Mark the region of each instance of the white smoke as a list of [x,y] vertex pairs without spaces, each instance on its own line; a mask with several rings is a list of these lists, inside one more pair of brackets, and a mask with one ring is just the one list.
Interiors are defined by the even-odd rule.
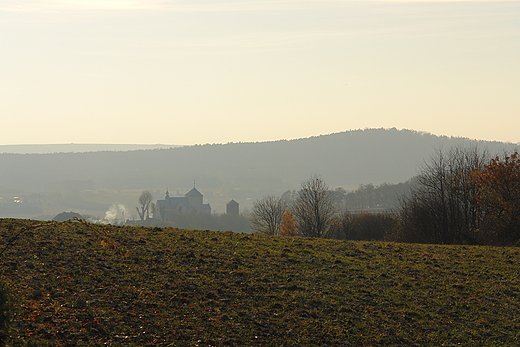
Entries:
[[105,213],[104,219],[98,220],[89,220],[94,223],[107,224],[120,225],[124,225],[126,221],[132,218],[131,212],[122,204],[117,203],[111,205],[109,209]]

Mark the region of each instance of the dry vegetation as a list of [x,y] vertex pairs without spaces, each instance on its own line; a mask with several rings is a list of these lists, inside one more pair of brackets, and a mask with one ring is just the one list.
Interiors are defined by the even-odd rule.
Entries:
[[[429,245],[350,241],[238,234],[227,232],[91,225],[80,222],[57,223],[5,219],[0,221],[0,242],[7,247],[1,256],[2,276],[18,299],[11,344],[17,346],[227,346],[508,346],[520,344],[520,279],[519,248]],[[21,230],[20,238],[12,239]]]

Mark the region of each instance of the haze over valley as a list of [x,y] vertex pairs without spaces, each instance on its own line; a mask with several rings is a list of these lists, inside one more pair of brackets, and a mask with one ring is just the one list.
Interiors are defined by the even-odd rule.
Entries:
[[55,150],[63,153],[28,154],[0,153],[0,216],[42,219],[50,219],[58,213],[71,210],[91,216],[96,220],[116,218],[138,219],[135,209],[139,195],[143,190],[149,190],[155,200],[163,198],[167,189],[171,196],[182,196],[194,186],[204,195],[204,201],[210,204],[213,213],[225,213],[227,202],[233,199],[239,203],[241,213],[251,209],[253,201],[267,195],[279,195],[298,188],[300,183],[312,175],[319,175],[333,189],[342,188],[349,192],[363,185],[395,184],[407,181],[417,174],[419,167],[438,149],[474,145],[498,154],[516,148],[516,144],[473,140],[434,135],[429,133],[391,128],[356,130],[293,140],[251,143],[210,144],[170,148],[112,151],[64,152],[70,145]]

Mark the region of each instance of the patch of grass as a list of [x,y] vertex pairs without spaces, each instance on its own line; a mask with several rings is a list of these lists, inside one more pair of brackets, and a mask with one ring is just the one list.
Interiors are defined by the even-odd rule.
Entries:
[[[373,242],[355,242],[293,237],[275,237],[207,231],[94,225],[77,222],[60,223],[0,219],[0,248],[13,241],[1,256],[2,274],[19,297],[19,309],[14,324],[19,345],[76,346],[336,346],[508,346],[520,344],[520,317],[519,248],[426,245]],[[19,239],[10,240],[21,228],[27,228]]]

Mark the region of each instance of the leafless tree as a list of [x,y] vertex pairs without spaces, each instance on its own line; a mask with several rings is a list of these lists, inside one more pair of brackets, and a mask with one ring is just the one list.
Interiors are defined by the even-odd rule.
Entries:
[[139,198],[139,201],[140,207],[136,207],[136,209],[138,213],[141,220],[144,220],[149,218],[150,209],[155,207],[152,207],[153,203],[152,202],[153,197],[151,193],[147,190],[143,190]]
[[302,236],[313,237],[328,237],[333,225],[334,217],[336,211],[334,207],[332,191],[319,176],[312,176],[309,180],[302,182],[300,191],[298,193],[298,197],[293,207],[293,213],[296,221],[298,233]]
[[254,202],[252,212],[252,227],[253,231],[270,235],[278,235],[280,227],[285,210],[285,205],[282,199],[274,196],[267,196]]
[[417,178],[418,186],[412,190],[411,194],[403,200],[398,215],[400,221],[402,241],[433,243],[459,244],[464,243],[475,243],[475,232],[478,228],[479,207],[475,202],[476,187],[471,183],[470,173],[486,164],[489,157],[486,151],[481,151],[477,146],[468,148],[454,148],[446,152],[439,150],[422,168]]

